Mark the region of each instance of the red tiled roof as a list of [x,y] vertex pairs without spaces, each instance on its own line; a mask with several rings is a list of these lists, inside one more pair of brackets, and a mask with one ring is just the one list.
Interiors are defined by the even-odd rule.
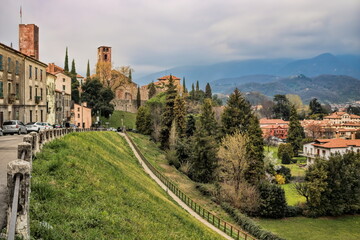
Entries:
[[[333,113],[328,116],[324,117],[326,119],[340,119],[342,115],[347,114],[346,112],[335,112]],[[360,118],[360,116],[353,114],[349,114],[350,118]]]
[[285,125],[290,123],[287,121],[285,121],[281,119],[269,119],[263,118],[261,119],[260,120],[260,124],[267,124],[272,125],[281,124]]
[[[355,146],[360,147],[360,139],[351,140],[336,138],[338,139],[319,139],[313,144],[311,145],[324,148],[346,148],[350,146]],[[318,142],[320,143],[315,143]]]
[[[166,75],[168,76],[164,76],[160,78],[157,79],[161,81],[165,80],[169,80],[170,79],[170,75]],[[179,80],[181,79],[175,76],[171,75],[173,80]]]
[[260,127],[263,129],[287,129],[290,127],[287,125],[266,125],[264,126]]
[[85,78],[83,77],[79,74],[77,74],[77,78]]

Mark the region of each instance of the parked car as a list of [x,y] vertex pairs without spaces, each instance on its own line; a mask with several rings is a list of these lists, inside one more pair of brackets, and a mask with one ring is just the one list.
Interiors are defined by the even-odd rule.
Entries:
[[111,127],[107,130],[109,131],[113,131],[116,132],[117,130],[115,128]]
[[3,131],[1,127],[0,128],[0,136],[3,136]]
[[70,128],[76,129],[78,127],[74,124],[70,124],[69,127]]
[[50,123],[44,122],[42,122],[42,124],[45,128],[46,129],[53,129],[53,127]]
[[44,127],[41,123],[37,122],[31,122],[26,124],[26,128],[28,132],[38,132],[42,129],[44,129]]
[[3,132],[5,136],[5,134],[9,134],[14,135],[12,134],[16,133],[20,135],[22,133],[26,134],[27,132],[26,126],[20,121],[18,120],[8,120],[3,123]]
[[63,126],[59,124],[56,124],[52,127],[57,128],[63,128]]

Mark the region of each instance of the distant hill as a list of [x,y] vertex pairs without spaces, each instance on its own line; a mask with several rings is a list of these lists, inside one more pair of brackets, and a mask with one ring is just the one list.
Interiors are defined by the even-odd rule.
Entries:
[[[360,80],[348,76],[338,75],[322,75],[312,78],[301,75],[292,77],[284,78],[275,82],[267,83],[251,83],[241,84],[236,86],[243,92],[259,92],[269,97],[272,97],[277,94],[298,94],[306,104],[313,98],[316,98],[323,103],[343,103],[355,100],[360,101]],[[227,94],[231,93],[235,87],[227,89],[226,95]]]
[[[226,84],[238,84],[237,80],[243,83],[244,77],[248,78],[252,75],[259,76],[264,76],[264,75],[285,77],[295,75],[303,74],[311,77],[324,74],[339,75],[345,75],[360,79],[360,56],[354,55],[342,55],[336,56],[329,53],[325,53],[313,58],[296,60],[292,59],[267,59],[245,60],[233,61],[216,63],[216,64],[196,66],[181,66],[154,73],[137,79],[135,77],[134,81],[142,85],[150,82],[164,75],[172,74],[180,78],[185,77],[187,85],[189,86],[198,80],[201,87],[205,86],[207,82],[211,82],[216,81],[220,82],[226,79]],[[268,78],[264,77],[260,82],[262,81],[267,82]]]

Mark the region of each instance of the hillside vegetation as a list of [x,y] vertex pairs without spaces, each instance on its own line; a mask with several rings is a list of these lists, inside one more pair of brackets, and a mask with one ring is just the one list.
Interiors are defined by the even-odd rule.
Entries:
[[135,127],[135,125],[136,113],[132,113],[123,111],[119,111],[117,110],[113,112],[113,113],[108,119],[104,117],[101,117],[101,119],[103,126],[107,127],[108,126],[104,123],[108,122],[109,123],[108,127],[112,127],[116,128],[121,127],[122,122],[122,118],[123,120],[124,126],[128,129],[134,129]]
[[221,239],[221,237],[204,226],[173,202],[168,196],[143,170],[124,139],[114,132],[89,132],[87,133],[72,133],[59,140],[46,144],[42,151],[33,162],[33,169],[31,203],[31,234],[34,239],[84,239],[88,240],[97,239]]

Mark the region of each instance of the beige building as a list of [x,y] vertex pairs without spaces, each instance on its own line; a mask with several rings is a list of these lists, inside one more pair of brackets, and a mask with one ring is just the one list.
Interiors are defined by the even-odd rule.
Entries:
[[56,123],[55,118],[56,105],[55,94],[55,85],[56,75],[47,72],[46,77],[47,75],[47,86],[46,90],[47,106],[47,122],[51,124],[55,124]]
[[3,121],[13,119],[20,120],[25,123],[33,121],[46,121],[47,116],[46,111],[46,74],[45,70],[47,65],[12,48],[0,43],[0,124],[2,125]]
[[90,128],[92,124],[91,111],[92,109],[87,107],[87,104],[85,103],[80,104],[82,105],[76,104],[74,104],[72,110],[71,119],[71,123],[75,124],[78,128]]
[[56,76],[55,85],[55,123],[58,124],[65,125],[66,122],[70,122],[71,118],[71,78],[68,76],[64,74],[64,70],[53,63],[50,63],[47,69],[47,71],[55,75]]
[[334,113],[333,113],[328,116],[324,117],[324,120],[327,120],[334,124],[354,123],[360,123],[360,116],[352,114],[349,114],[345,112],[336,112]]

